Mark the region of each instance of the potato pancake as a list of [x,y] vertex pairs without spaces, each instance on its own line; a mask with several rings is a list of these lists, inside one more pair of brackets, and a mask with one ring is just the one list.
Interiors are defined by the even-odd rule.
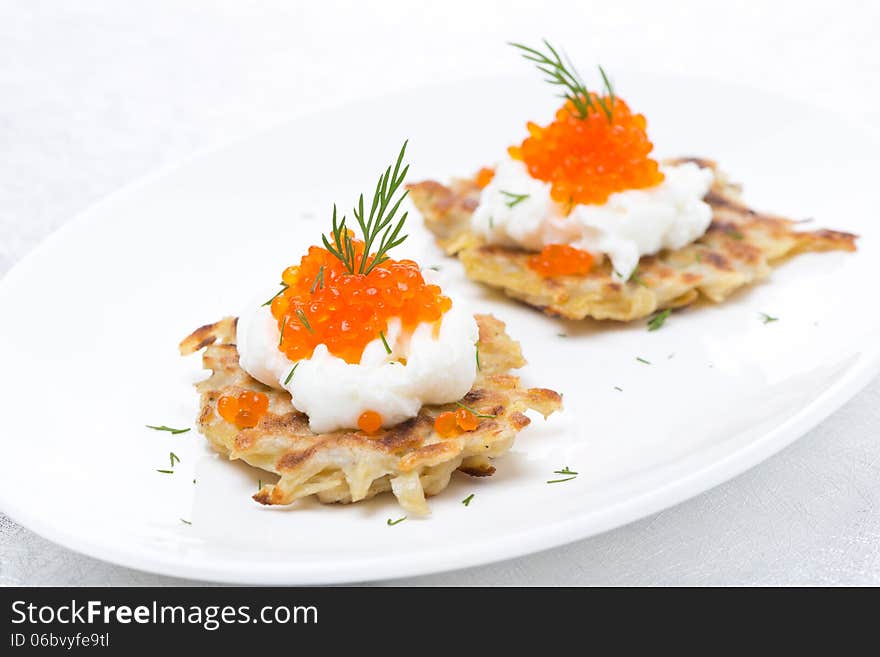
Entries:
[[[213,374],[195,386],[201,395],[198,428],[218,452],[281,476],[276,485],[265,485],[253,498],[262,504],[285,505],[314,494],[321,502],[358,502],[390,489],[408,514],[423,515],[429,512],[425,497],[438,494],[447,486],[455,469],[473,476],[487,476],[496,472],[492,460],[509,450],[517,433],[531,422],[524,412],[531,408],[546,417],[562,408],[560,394],[544,388],[521,388],[518,378],[508,372],[525,364],[519,345],[506,334],[504,323],[489,315],[476,315],[479,330],[478,371],[474,386],[460,402],[478,413],[479,426],[451,437],[441,437],[434,429],[434,420],[441,412],[458,410],[458,403],[424,406],[417,416],[394,427],[371,434],[352,429],[317,435],[309,430],[308,418],[292,406],[290,393],[264,386],[240,368],[236,340],[236,318],[231,317],[199,328],[181,342],[180,351],[184,356],[203,349],[203,366]],[[241,429],[219,417],[216,404],[223,395],[234,395],[247,390],[263,393],[269,398],[269,410],[254,427]]]
[[712,222],[707,232],[695,242],[680,249],[642,257],[636,271],[627,282],[615,277],[607,258],[586,275],[544,278],[527,266],[529,252],[486,243],[471,230],[471,217],[479,202],[480,188],[474,180],[455,180],[449,187],[433,180],[409,185],[410,197],[423,216],[427,227],[448,255],[458,255],[470,279],[501,289],[510,296],[553,315],[573,319],[594,318],[626,321],[646,317],[659,310],[690,305],[702,296],[714,302],[721,302],[737,289],[769,276],[772,265],[789,256],[808,251],[856,250],[854,234],[829,230],[802,231],[795,228],[799,222],[754,211],[742,203],[739,187],[727,181],[712,161],[693,158],[682,158],[666,162],[671,165],[691,162],[712,169],[716,177],[705,200],[713,210]]

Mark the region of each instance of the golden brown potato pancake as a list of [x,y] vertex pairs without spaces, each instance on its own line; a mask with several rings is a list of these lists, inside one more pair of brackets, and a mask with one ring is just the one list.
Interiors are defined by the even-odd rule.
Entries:
[[690,161],[713,170],[716,179],[705,199],[713,208],[713,219],[707,233],[695,242],[680,249],[641,258],[635,275],[626,283],[616,279],[607,258],[587,275],[543,278],[527,266],[528,252],[487,244],[470,229],[470,218],[479,201],[480,189],[473,180],[456,180],[449,187],[433,180],[409,185],[410,197],[423,216],[427,226],[446,253],[458,256],[471,279],[501,289],[510,296],[551,314],[571,319],[590,317],[598,319],[631,320],[648,316],[658,310],[689,305],[702,296],[719,303],[737,289],[768,276],[770,265],[786,257],[806,251],[855,250],[856,235],[830,230],[800,231],[793,220],[756,212],[742,203],[739,187],[728,182],[712,161],[693,158],[682,158],[668,161],[672,164]]
[[[201,395],[198,429],[221,454],[280,475],[277,484],[263,486],[253,499],[267,505],[289,504],[302,497],[314,495],[322,502],[357,502],[390,489],[407,513],[417,515],[428,513],[425,495],[435,495],[444,489],[456,469],[473,476],[488,476],[496,471],[491,461],[509,450],[517,433],[531,422],[523,412],[531,408],[546,417],[561,408],[561,395],[549,389],[520,387],[518,378],[508,372],[525,364],[519,345],[506,334],[504,323],[489,315],[476,315],[479,328],[479,366],[475,384],[461,402],[484,416],[475,430],[444,439],[434,431],[434,420],[440,412],[457,409],[456,404],[424,406],[417,417],[370,436],[354,429],[316,435],[309,430],[307,416],[294,409],[289,392],[268,388],[251,377],[240,367],[236,344],[236,318],[231,317],[199,328],[180,343],[180,354],[187,355],[204,348],[203,366],[213,374],[195,386]],[[216,411],[217,400],[223,395],[236,395],[244,389],[265,393],[270,399],[269,410],[254,428],[240,429],[222,419]]]

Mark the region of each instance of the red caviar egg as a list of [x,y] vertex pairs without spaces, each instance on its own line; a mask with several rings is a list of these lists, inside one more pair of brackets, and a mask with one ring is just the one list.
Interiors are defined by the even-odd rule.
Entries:
[[236,415],[235,424],[240,428],[252,428],[258,424],[260,417],[259,415],[251,411],[245,410],[240,410]]
[[484,167],[479,170],[475,176],[474,180],[477,186],[481,189],[485,188],[489,183],[493,180],[495,173],[494,169]]
[[[277,321],[281,334],[279,349],[292,361],[309,358],[318,344],[325,344],[330,353],[350,363],[358,363],[367,344],[379,338],[391,318],[399,317],[404,331],[413,330],[420,322],[437,322],[453,303],[437,286],[426,283],[416,262],[388,259],[372,268],[369,273],[349,273],[341,261],[324,248],[312,246],[297,266],[288,267],[282,274],[282,281],[287,287],[270,303],[270,310]],[[355,239],[355,272],[359,271],[364,249],[364,243]]]
[[236,397],[230,396],[221,396],[218,401],[217,407],[219,415],[228,422],[235,423],[235,418],[238,412],[238,401]]
[[371,434],[376,432],[381,428],[382,418],[378,412],[370,410],[366,410],[360,415],[357,423],[359,428],[366,433]]
[[238,395],[239,409],[246,410],[262,415],[267,411],[269,406],[269,401],[267,396],[262,393],[251,391],[244,391]]
[[474,413],[464,408],[459,408],[455,413],[456,424],[464,431],[472,431],[477,428],[480,422]]
[[596,109],[588,111],[586,118],[579,118],[570,100],[558,110],[554,121],[544,127],[530,122],[527,126],[530,134],[519,146],[513,146],[508,149],[511,157],[524,162],[533,178],[551,183],[551,198],[570,207],[575,204],[603,204],[611,193],[632,189],[641,189],[659,184],[664,178],[657,161],[648,156],[654,147],[646,135],[646,120],[642,114],[633,114],[623,99],[606,97],[601,98],[611,109],[612,121],[599,108],[598,95],[590,94]]
[[434,426],[436,433],[445,438],[452,437],[458,434],[456,415],[453,411],[447,411],[439,414],[435,419]]
[[583,275],[589,272],[594,263],[594,258],[590,253],[564,244],[551,244],[544,247],[541,252],[529,257],[527,262],[528,267],[543,277],[550,277],[572,275]]

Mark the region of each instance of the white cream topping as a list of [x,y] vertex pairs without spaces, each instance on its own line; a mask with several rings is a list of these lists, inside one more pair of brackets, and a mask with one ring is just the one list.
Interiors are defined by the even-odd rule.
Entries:
[[[531,177],[522,162],[507,158],[497,166],[493,179],[482,191],[479,204],[472,217],[472,227],[489,242],[539,251],[547,244],[568,244],[598,256],[604,255],[610,258],[613,268],[621,278],[627,279],[635,269],[641,256],[656,253],[663,249],[677,249],[697,239],[705,233],[711,221],[711,207],[702,200],[712,184],[713,172],[690,162],[672,166],[660,166],[666,179],[655,187],[613,193],[603,205],[576,205],[567,217],[564,213],[565,208],[550,198],[550,184]],[[519,202],[512,195],[529,195]]]
[[308,415],[311,431],[318,433],[356,427],[359,416],[368,409],[381,414],[383,427],[390,427],[417,415],[422,405],[447,403],[460,399],[470,390],[476,377],[476,345],[479,330],[472,314],[457,302],[443,315],[436,339],[433,324],[423,322],[409,335],[401,333],[400,321],[396,318],[389,321],[384,335],[393,353],[388,354],[380,337],[367,344],[359,364],[351,364],[329,353],[325,344],[318,345],[310,358],[299,361],[288,383],[284,383],[294,365],[278,348],[280,337],[276,322],[268,307],[255,305],[239,319],[237,343],[242,368],[267,386],[290,391],[294,408]]

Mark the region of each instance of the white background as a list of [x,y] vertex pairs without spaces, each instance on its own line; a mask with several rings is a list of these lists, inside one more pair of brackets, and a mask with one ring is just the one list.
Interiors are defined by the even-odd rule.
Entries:
[[[600,61],[608,70],[637,69],[733,80],[838,111],[841,121],[862,121],[875,131],[880,127],[880,45],[873,34],[880,21],[880,4],[868,2],[662,2],[655,0],[552,2],[287,2],[79,1],[75,3],[1,0],[0,17],[0,275],[51,231],[108,193],[151,170],[294,115],[369,95],[487,74],[522,72],[522,65],[504,42],[510,40],[533,42],[544,35],[563,45],[577,61]],[[880,380],[797,443],[750,472],[687,503],[608,534],[537,555],[470,570],[406,580],[424,584],[880,584]],[[182,582],[105,564],[50,544],[0,515],[0,584],[157,584]],[[412,99],[412,112],[432,99],[420,94]],[[822,157],[809,151],[809,135],[804,135],[804,157]],[[342,158],[350,144],[332,144]],[[505,111],[495,107],[474,107],[474,112]]]

